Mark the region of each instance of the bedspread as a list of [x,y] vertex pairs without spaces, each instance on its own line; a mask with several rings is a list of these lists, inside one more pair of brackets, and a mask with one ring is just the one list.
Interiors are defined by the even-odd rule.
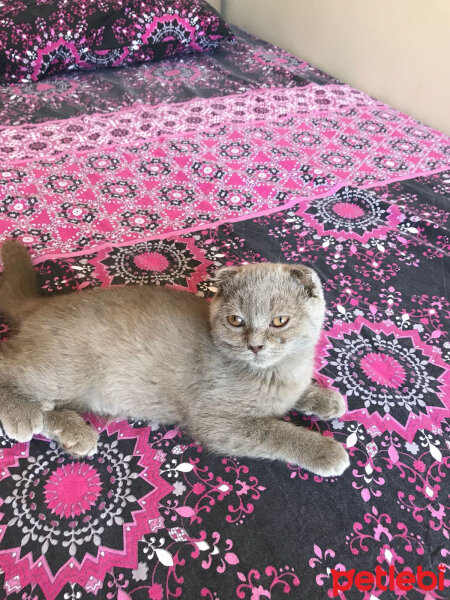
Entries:
[[[183,58],[107,72],[66,75],[33,84],[0,89],[0,236],[21,238],[32,250],[42,294],[58,294],[100,285],[168,285],[210,298],[214,271],[220,266],[260,261],[303,262],[316,269],[323,281],[328,308],[323,334],[317,351],[315,376],[320,384],[336,387],[346,397],[347,411],[343,418],[326,423],[293,412],[285,417],[299,426],[317,430],[347,445],[352,465],[340,478],[320,478],[294,465],[210,455],[178,429],[138,420],[106,422],[87,416],[100,433],[99,451],[93,458],[75,461],[41,435],[22,445],[0,435],[0,582],[5,600],[145,600],[317,599],[333,597],[333,570],[375,573],[378,566],[390,574],[391,588],[362,591],[354,584],[335,593],[340,599],[449,598],[449,589],[438,590],[438,575],[450,586],[448,499],[450,377],[448,373],[448,202],[450,191],[450,139],[272,46],[237,31],[237,39],[214,54]],[[416,581],[406,593],[394,576],[406,570],[416,574],[419,567],[436,573],[436,586],[427,590]],[[7,318],[0,318],[1,338],[9,337]]]

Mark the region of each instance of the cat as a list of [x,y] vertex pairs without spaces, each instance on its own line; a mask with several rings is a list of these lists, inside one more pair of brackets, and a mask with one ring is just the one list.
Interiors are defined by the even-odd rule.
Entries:
[[296,464],[323,477],[340,475],[350,464],[345,448],[332,438],[285,421],[283,417],[292,409],[327,420],[339,417],[345,412],[345,402],[337,391],[320,387],[312,382],[314,352],[324,320],[325,304],[321,283],[316,273],[307,266],[265,263],[220,268],[215,275],[216,293],[211,302],[187,292],[153,286],[133,286],[98,288],[45,298],[39,294],[35,272],[26,248],[17,241],[7,240],[2,247],[4,270],[0,280],[0,310],[9,316],[17,332],[0,345],[0,420],[8,437],[26,442],[35,434],[43,433],[76,458],[96,453],[98,434],[81,416],[82,412],[151,420],[184,428],[205,447],[219,454],[281,460]]

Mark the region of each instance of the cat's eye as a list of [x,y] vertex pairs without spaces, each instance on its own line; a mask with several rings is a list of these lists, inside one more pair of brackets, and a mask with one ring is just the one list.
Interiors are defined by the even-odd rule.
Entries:
[[271,326],[279,328],[285,326],[289,321],[289,317],[285,316],[277,316],[272,320],[270,324]]
[[242,327],[244,324],[244,320],[240,317],[237,315],[229,315],[227,318],[229,324],[233,326],[234,327]]

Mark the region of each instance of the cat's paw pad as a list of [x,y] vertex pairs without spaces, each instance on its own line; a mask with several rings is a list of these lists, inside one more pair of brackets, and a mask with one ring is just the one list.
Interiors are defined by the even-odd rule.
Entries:
[[64,429],[58,432],[58,440],[59,444],[63,450],[75,457],[78,458],[94,455],[97,451],[98,433],[94,428],[86,423],[73,429],[70,428]]
[[20,405],[20,409],[10,411],[6,414],[1,415],[2,426],[5,432],[8,437],[19,442],[29,442],[35,434],[42,433],[44,425],[43,415],[39,405],[32,403]]
[[309,415],[314,414],[322,420],[329,420],[341,417],[346,411],[346,405],[344,399],[340,393],[333,389],[329,388],[322,388],[318,386],[315,386],[308,394],[304,401],[304,406],[299,407],[305,414]]
[[306,468],[314,473],[323,477],[333,477],[341,475],[350,465],[349,457],[343,446],[332,438],[323,435],[311,450],[313,451],[313,455]]

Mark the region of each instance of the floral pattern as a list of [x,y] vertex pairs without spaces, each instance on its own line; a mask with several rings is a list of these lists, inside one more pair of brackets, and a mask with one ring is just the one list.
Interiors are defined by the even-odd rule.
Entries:
[[36,2],[41,5],[37,19],[34,5],[6,0],[0,7],[2,27],[0,34],[0,83],[24,83],[38,80],[61,71],[107,67],[116,67],[196,51],[208,50],[217,47],[218,43],[231,37],[231,33],[223,20],[204,2],[185,0],[167,5],[160,1],[135,2],[124,5],[119,0],[101,0],[84,4],[75,3],[68,11],[66,4],[60,0],[49,2]]
[[126,565],[134,564],[135,549],[129,547],[135,531],[141,535],[150,530],[149,515],[158,515],[158,503],[171,489],[171,485],[157,476],[159,463],[156,451],[142,453],[146,443],[145,430],[132,430],[122,425],[119,430],[114,425],[102,434],[100,442],[101,450],[94,460],[79,462],[70,459],[56,447],[55,443],[37,440],[28,451],[18,452],[16,458],[12,453],[7,478],[3,483],[2,510],[6,533],[2,540],[0,554],[6,580],[18,582],[24,587],[38,578],[51,597],[55,597],[61,586],[68,578],[85,586],[119,563]]
[[[446,329],[449,307],[437,278],[427,293],[406,293],[401,283],[386,284],[374,278],[375,266],[362,278],[352,270],[337,277],[326,256],[336,251],[332,244],[324,246],[322,233],[309,247],[299,223],[300,204],[298,208],[165,238],[42,262],[37,265],[39,280],[46,294],[93,285],[139,283],[175,286],[210,297],[213,271],[220,265],[259,260],[294,260],[291,248],[311,253],[309,260],[322,272],[329,309],[323,338],[317,354],[316,378],[323,384],[334,385],[346,395],[348,407],[345,417],[326,424],[293,413],[286,418],[334,437],[346,445],[353,465],[342,477],[328,480],[312,475],[295,465],[278,464],[272,473],[263,462],[211,456],[176,430],[137,420],[105,425],[94,419],[101,432],[99,454],[86,461],[75,462],[43,438],[18,446],[3,438],[2,520],[0,524],[0,551],[5,565],[4,590],[10,600],[31,581],[40,582],[34,589],[44,600],[59,600],[69,593],[91,600],[103,589],[119,600],[131,597],[168,599],[188,594],[201,598],[225,599],[230,588],[238,598],[298,597],[299,590],[311,595],[332,593],[331,569],[372,569],[373,565],[393,566],[398,570],[424,564],[424,557],[433,555],[432,569],[447,559],[443,548],[448,542],[446,485],[450,455],[445,443],[449,395],[445,369]],[[410,249],[420,261],[401,261],[394,279],[418,281],[404,276],[425,261],[439,260],[427,255],[425,237]],[[410,218],[404,196],[413,184],[412,180],[383,187],[383,193]],[[432,189],[440,189],[447,177],[444,173],[414,180],[415,192],[422,203]],[[344,493],[353,502],[353,514],[337,520],[331,508]],[[290,511],[277,511],[277,529],[273,530],[273,504],[279,501],[280,488],[290,497]],[[291,511],[303,511],[305,494],[311,501],[308,522],[292,518]],[[127,538],[134,550],[126,560],[119,554]],[[300,536],[312,541],[303,554],[296,549]],[[372,245],[352,238],[362,252],[371,252]],[[24,575],[23,560],[33,560],[28,580]],[[130,526],[142,514],[145,518],[139,528]],[[56,561],[51,551],[62,546]],[[267,543],[277,550],[265,553]],[[330,515],[325,529],[323,515]]]
[[[277,118],[279,91],[269,90],[252,98],[261,107],[267,105],[271,113],[270,136],[261,136],[262,121],[250,121],[240,125],[225,122],[219,127],[197,127],[188,140],[176,133],[154,137],[149,141],[128,146],[127,129],[123,129],[123,140],[106,150],[89,150],[21,161],[20,168],[7,166],[1,173],[0,202],[5,201],[3,217],[0,221],[0,235],[25,239],[38,236],[33,248],[41,250],[45,242],[47,252],[74,252],[86,246],[100,246],[106,242],[121,243],[139,239],[144,235],[166,234],[215,221],[220,222],[295,204],[302,197],[309,206],[300,208],[305,224],[318,233],[338,240],[368,242],[394,231],[400,225],[413,229],[397,205],[390,205],[371,188],[392,177],[390,166],[383,170],[373,166],[373,154],[377,152],[375,139],[364,149],[349,148],[344,153],[323,151],[326,146],[334,147],[339,139],[340,126],[351,132],[363,114],[380,112],[370,101],[365,109],[356,107],[339,116],[339,127],[331,131],[322,144],[309,146],[291,142],[297,131],[314,131],[316,118],[303,117],[300,124],[293,114]],[[444,168],[449,159],[438,150],[444,136],[430,130],[430,137],[422,143],[420,157],[403,155],[404,174],[419,175],[427,168]],[[397,121],[383,121],[392,140],[396,138],[396,128],[412,119],[401,115]],[[215,111],[216,102],[203,101],[203,112]],[[288,93],[287,100],[295,104],[301,97]]]
[[[7,126],[53,121],[75,116],[90,115],[102,113],[110,119],[110,113],[132,106],[136,102],[150,105],[169,104],[181,102],[194,97],[221,98],[216,104],[220,107],[224,96],[264,88],[278,88],[282,99],[286,88],[302,88],[313,82],[320,86],[311,95],[316,108],[324,107],[341,103],[345,107],[353,98],[364,97],[362,93],[350,87],[346,93],[337,91],[330,95],[322,84],[332,83],[339,86],[339,82],[305,62],[294,58],[284,51],[263,42],[241,31],[235,31],[236,37],[235,41],[224,41],[218,53],[203,53],[144,63],[131,69],[113,69],[109,71],[74,72],[61,76],[55,76],[39,82],[12,84],[0,87],[0,123]],[[202,114],[198,111],[188,117],[187,123],[194,124],[202,121]],[[16,139],[13,135],[4,147],[0,144],[2,151],[13,151]],[[47,151],[52,149],[44,135],[30,144],[44,144]],[[92,133],[91,143],[95,141],[102,130],[98,129]],[[77,129],[69,129],[65,137],[76,136]],[[234,112],[245,113],[245,107],[237,105]],[[305,101],[305,107],[299,107],[299,112],[307,112],[309,102]],[[178,113],[176,119],[166,119],[165,128],[169,121],[179,122]],[[418,126],[414,121],[410,128],[415,131]],[[142,123],[143,129],[153,124]],[[27,137],[16,131],[27,142]]]
[[[412,438],[419,427],[423,427],[427,419],[431,423],[445,416],[450,408],[445,402],[450,396],[450,381],[445,364],[436,348],[428,347],[422,343],[417,331],[404,331],[392,325],[387,327],[383,324],[373,325],[358,316],[352,324],[337,323],[335,327],[324,334],[331,346],[325,342],[318,354],[318,373],[330,383],[345,391],[347,399],[348,418],[369,424],[374,423],[383,430],[389,420],[389,430],[400,430],[405,438]],[[329,368],[333,364],[336,375],[332,378],[327,376]],[[429,361],[433,362],[433,369],[429,370]]]
[[[326,423],[292,412],[284,418],[333,438],[346,445],[352,465],[341,477],[323,479],[295,465],[212,455],[178,429],[138,420],[106,422],[87,415],[100,434],[98,454],[76,462],[42,436],[20,445],[0,433],[0,596],[6,600],[118,600],[332,598],[332,570],[412,569],[445,567],[446,591],[450,585],[448,543],[449,411],[449,304],[443,279],[448,251],[449,142],[445,137],[279,50],[239,32],[234,46],[227,42],[221,54],[187,57],[115,72],[76,74],[0,91],[0,157],[0,229],[3,237],[19,237],[32,249],[41,294],[50,295],[109,285],[166,285],[209,298],[214,294],[214,272],[220,266],[262,261],[305,262],[321,275],[328,307],[314,374],[319,384],[337,388],[346,398],[347,410],[343,418]],[[341,592],[341,600],[387,598],[404,600],[401,590],[358,592]],[[406,596],[412,600],[428,600],[428,594],[416,587]],[[0,315],[0,340],[12,334]]]
[[305,217],[316,230],[324,235],[330,234],[347,239],[356,239],[366,242],[371,238],[379,236],[395,226],[402,220],[403,216],[396,206],[389,206],[372,191],[349,187],[344,187],[332,196],[311,201],[310,206],[304,211]]

